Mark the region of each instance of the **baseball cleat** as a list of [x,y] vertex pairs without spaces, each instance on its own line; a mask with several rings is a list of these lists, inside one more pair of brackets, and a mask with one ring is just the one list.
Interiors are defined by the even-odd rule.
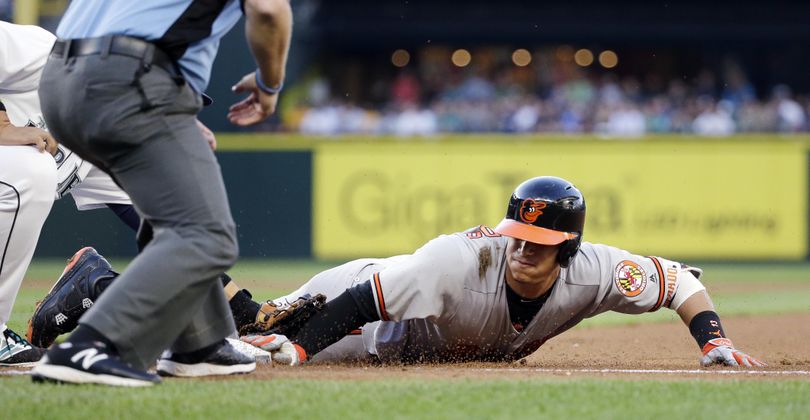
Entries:
[[34,346],[10,329],[5,329],[0,337],[0,366],[27,367],[35,366],[45,354],[45,350]]
[[33,345],[41,347],[49,347],[59,335],[70,332],[77,327],[79,319],[94,303],[101,291],[100,286],[103,281],[108,282],[118,276],[107,260],[91,247],[85,247],[78,251],[68,262],[60,277],[43,300],[38,302],[33,315],[28,324],[27,338]]
[[139,387],[151,386],[160,383],[160,379],[157,375],[136,369],[121,360],[103,344],[99,342],[75,343],[65,342],[51,348],[43,358],[41,363],[31,371],[33,382],[48,382],[82,384],[98,384],[112,386]]
[[224,339],[219,346],[203,355],[198,355],[194,352],[180,354],[167,351],[157,363],[157,371],[161,376],[196,377],[218,375],[228,375],[252,372],[256,367],[256,362],[253,356],[238,350]]

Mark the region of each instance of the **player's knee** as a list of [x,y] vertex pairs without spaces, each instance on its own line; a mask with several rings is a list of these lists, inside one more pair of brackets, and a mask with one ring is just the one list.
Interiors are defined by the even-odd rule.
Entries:
[[232,267],[236,262],[238,258],[239,252],[238,242],[235,227],[232,226],[221,239],[222,247],[221,249],[222,255],[221,257],[227,266],[228,267],[223,267],[223,271]]
[[31,173],[22,179],[25,184],[22,188],[25,191],[20,191],[21,197],[25,202],[23,206],[41,206],[50,208],[54,200],[57,187],[57,174],[55,162],[52,156],[46,153],[38,152],[32,148],[32,150],[35,154],[26,161],[26,169]]
[[217,270],[224,271],[228,269],[234,265],[238,257],[239,252],[235,227],[231,224],[224,224],[209,228],[199,242],[203,253],[208,256],[212,264]]

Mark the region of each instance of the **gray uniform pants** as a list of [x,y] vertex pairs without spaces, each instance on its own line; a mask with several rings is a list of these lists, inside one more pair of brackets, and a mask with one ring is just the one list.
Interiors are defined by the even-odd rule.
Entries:
[[44,70],[39,91],[45,119],[55,138],[89,161],[111,174],[130,196],[137,210],[154,228],[154,238],[79,322],[98,330],[115,344],[123,360],[143,369],[154,363],[164,349],[185,353],[215,343],[233,332],[234,324],[218,275],[233,265],[238,253],[235,229],[218,163],[196,124],[196,116],[202,105],[200,96],[165,69],[153,65],[147,72],[138,58],[105,54],[64,58],[50,57]]

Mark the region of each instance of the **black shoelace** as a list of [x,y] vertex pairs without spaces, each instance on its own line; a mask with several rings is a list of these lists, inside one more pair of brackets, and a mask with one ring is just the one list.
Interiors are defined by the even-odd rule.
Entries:
[[9,343],[9,339],[13,340],[16,343],[28,347],[33,347],[27,340],[20,336],[12,330],[7,328],[4,332],[4,335],[6,339],[6,347],[12,347]]

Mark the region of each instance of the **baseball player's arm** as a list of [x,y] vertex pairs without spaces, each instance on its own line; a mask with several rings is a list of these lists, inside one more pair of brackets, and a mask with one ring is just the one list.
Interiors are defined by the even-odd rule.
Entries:
[[704,286],[699,280],[702,270],[659,257],[643,257],[630,254],[615,248],[603,246],[597,250],[596,256],[608,261],[609,272],[594,264],[600,272],[607,274],[602,279],[606,286],[604,294],[594,314],[609,310],[625,313],[636,314],[655,311],[664,306],[677,312],[704,353],[700,363],[704,365],[719,364],[734,366],[762,366],[762,363],[735,349],[731,341],[726,338],[718,316]]
[[256,71],[246,75],[231,89],[235,92],[249,93],[248,97],[230,107],[228,117],[231,123],[242,126],[252,125],[265,119],[275,111],[279,92],[283,85],[292,29],[292,13],[288,0],[245,0],[243,4],[246,17],[246,37],[258,67]]
[[365,324],[380,320],[378,314],[370,280],[347,290],[337,297],[326,303],[324,309],[313,315],[295,335],[288,337],[276,334],[266,335],[249,335],[241,337],[243,341],[273,353],[273,361],[294,365],[298,365]]
[[41,129],[34,127],[17,127],[12,124],[8,117],[1,102],[0,105],[0,145],[31,145],[35,147],[40,151],[46,151],[53,155],[57,152],[57,143],[53,137],[47,132]]
[[678,289],[677,294],[689,289],[698,290],[681,301],[670,307],[676,311],[690,331],[703,353],[701,364],[705,366],[716,364],[731,366],[762,367],[766,364],[734,348],[733,343],[726,336],[718,315],[710,298],[698,279],[692,274],[686,271],[686,275],[678,275]]

